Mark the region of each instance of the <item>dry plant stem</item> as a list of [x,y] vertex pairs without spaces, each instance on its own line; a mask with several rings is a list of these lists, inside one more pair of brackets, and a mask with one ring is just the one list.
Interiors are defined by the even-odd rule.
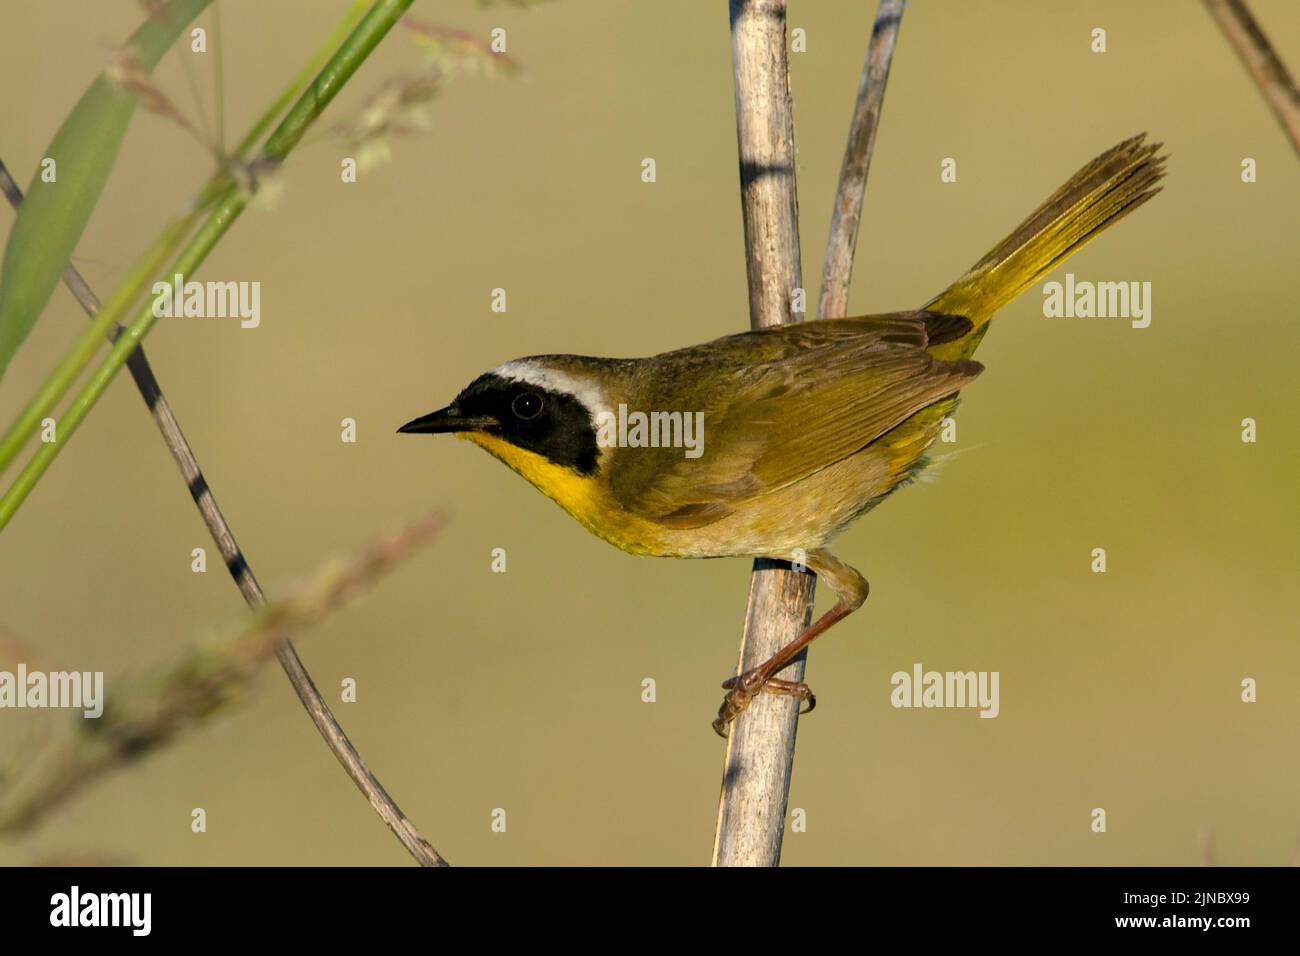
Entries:
[[889,72],[906,0],[881,0],[874,24],[865,64],[862,70],[835,199],[819,297],[818,316],[822,318],[839,318],[847,315],[847,303],[865,188]]
[[292,632],[312,625],[371,586],[379,576],[440,530],[444,520],[436,513],[376,540],[346,562],[331,562],[297,587],[287,600],[258,607],[242,634],[217,644],[187,649],[166,665],[138,675],[125,674],[115,679],[115,694],[96,721],[72,712],[57,739],[43,752],[16,787],[3,789],[4,800],[0,805],[0,832],[12,833],[24,831],[101,776],[169,743],[191,726],[223,710],[243,693],[266,661]]
[[1235,50],[1276,116],[1298,154],[1300,154],[1300,90],[1243,0],[1204,0],[1207,8]]
[[[217,503],[141,346],[127,359],[127,367],[183,477],[210,534],[248,606],[257,609],[265,604],[264,594]],[[276,646],[275,653],[298,697],[326,743],[373,808],[417,862],[426,866],[448,866],[446,860],[425,840],[366,765],[325,702],[291,643],[286,639]],[[92,318],[99,312],[100,302],[75,267],[69,265],[64,272],[64,282],[87,314]],[[0,161],[0,187],[15,210],[22,203],[22,192],[4,165]],[[116,323],[109,336],[115,340],[124,328]]]
[[[802,287],[798,227],[793,119],[788,83],[785,0],[730,0],[730,14],[741,189],[751,324],[754,329],[801,320],[791,309],[795,290]],[[712,863],[716,866],[776,866],[779,862],[797,726],[798,700],[789,696],[760,693],[729,727]],[[737,674],[760,665],[797,637],[810,621],[816,578],[763,560],[755,561]],[[803,680],[804,661],[802,655],[778,676],[793,681]]]
[[[752,326],[756,328],[800,319],[789,311],[789,298],[769,278],[778,275],[789,290],[801,285],[793,125],[785,47],[785,3],[781,0],[748,3],[735,0],[731,3],[733,57]],[[796,734],[798,701],[792,697],[760,694],[733,724],[729,737],[713,856],[714,865],[775,865],[779,863]],[[881,0],[862,74],[838,186],[818,313],[823,318],[845,315],[863,196],[904,0]],[[761,561],[755,563],[738,674],[757,665],[811,626],[814,577]],[[790,680],[802,680],[804,661],[802,654],[781,676]]]

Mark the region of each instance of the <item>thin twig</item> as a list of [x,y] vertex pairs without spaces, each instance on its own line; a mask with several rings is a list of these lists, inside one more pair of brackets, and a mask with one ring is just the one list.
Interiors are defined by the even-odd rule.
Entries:
[[[263,592],[220,509],[191,448],[157,380],[141,344],[126,361],[130,373],[182,475],[209,532],[247,604],[255,610],[265,604]],[[298,697],[327,744],[355,784],[417,862],[426,866],[448,865],[408,819],[361,758],[322,697],[292,644],[287,640],[277,646],[275,653]],[[90,318],[98,314],[100,302],[76,268],[69,263],[64,273],[64,282]],[[21,205],[23,194],[4,164],[0,160],[0,187],[15,210]],[[124,328],[116,323],[109,337],[115,341]]]
[[818,316],[822,318],[839,318],[847,315],[847,304],[866,181],[868,175],[888,77],[904,6],[906,0],[882,0],[874,24],[865,64],[862,70],[835,199],[819,297]]
[[[737,116],[752,324],[755,328],[799,319],[790,310],[789,292],[800,285],[793,127],[785,47],[785,1],[731,0],[731,16]],[[733,724],[728,742],[713,858],[714,865],[778,865],[780,857],[797,726],[797,703],[791,697],[759,694]],[[881,0],[864,68],[840,176],[818,312],[823,318],[844,315],[865,184],[904,0]],[[738,673],[760,664],[810,625],[815,578],[766,561],[755,562]],[[805,660],[803,654],[781,675],[788,680],[802,680]]]
[[191,62],[192,57],[184,56],[179,57],[182,67],[182,71],[185,77],[194,103],[199,125],[199,137],[204,146],[220,156],[220,148],[209,124],[206,108],[200,87]]
[[[742,203],[751,326],[757,329],[801,320],[792,310],[794,291],[802,287],[799,244],[793,119],[788,84],[785,0],[729,0]],[[779,862],[794,751],[798,701],[791,696],[759,694],[730,726],[713,852],[713,865],[776,866]],[[755,562],[737,674],[759,665],[797,637],[810,621],[816,578],[761,559]],[[804,663],[802,655],[780,675],[792,681],[802,680]]]
[[1296,151],[1300,155],[1300,90],[1243,0],[1205,0],[1205,5],[1235,50],[1276,116]]
[[219,1],[211,6],[210,15],[212,20],[214,47],[214,100],[216,139],[215,145],[218,155],[225,155],[225,113],[224,98],[225,94],[224,73],[224,48],[220,10],[221,5]]
[[288,634],[313,624],[369,588],[375,580],[442,527],[443,517],[434,513],[372,543],[350,560],[331,562],[297,587],[286,600],[260,606],[240,634],[212,644],[187,649],[165,665],[139,674],[115,677],[113,699],[96,719],[86,719],[80,711],[70,711],[58,737],[31,764],[16,786],[5,785],[0,813],[0,832],[23,832],[108,771],[119,768],[164,745],[199,721],[221,712],[240,697],[268,658],[286,641]]

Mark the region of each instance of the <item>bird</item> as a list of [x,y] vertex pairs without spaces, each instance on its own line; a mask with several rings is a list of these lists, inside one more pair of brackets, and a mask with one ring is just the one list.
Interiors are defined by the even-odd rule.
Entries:
[[863,605],[869,581],[829,547],[841,530],[918,477],[930,462],[927,453],[965,389],[985,368],[972,358],[995,313],[1099,233],[1160,192],[1166,157],[1142,133],[1107,150],[1082,167],[1012,232],[948,288],[919,309],[847,318],[819,319],[744,332],[650,357],[625,359],[559,354],[514,358],[478,376],[446,406],[401,425],[399,433],[455,435],[478,445],[538,488],[595,535],[632,554],[682,558],[749,557],[793,562],[831,586],[835,605],[769,660],[729,679],[713,728],[721,737],[758,692],[792,695],[810,712],[817,700],[808,685],[776,676],[812,641]]

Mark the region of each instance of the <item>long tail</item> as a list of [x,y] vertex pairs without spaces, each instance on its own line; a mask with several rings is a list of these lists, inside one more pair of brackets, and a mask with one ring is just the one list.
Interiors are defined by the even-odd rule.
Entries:
[[968,317],[973,330],[961,339],[936,346],[930,350],[936,357],[951,360],[971,357],[983,336],[993,314],[1099,233],[1159,192],[1165,157],[1156,155],[1162,144],[1145,144],[1145,132],[1114,146],[1083,167],[1003,241],[944,292],[925,305],[923,309]]

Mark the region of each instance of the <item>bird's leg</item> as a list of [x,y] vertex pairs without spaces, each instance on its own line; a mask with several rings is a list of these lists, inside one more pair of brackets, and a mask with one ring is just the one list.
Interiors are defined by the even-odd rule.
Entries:
[[715,731],[725,739],[729,723],[747,707],[755,694],[763,691],[796,696],[810,704],[804,712],[809,712],[816,706],[816,699],[807,684],[779,679],[773,676],[785,667],[816,638],[862,605],[870,590],[865,578],[852,567],[836,558],[828,549],[818,549],[807,553],[806,566],[830,586],[837,596],[836,604],[797,638],[762,664],[724,682],[722,686],[729,690],[712,725]]

